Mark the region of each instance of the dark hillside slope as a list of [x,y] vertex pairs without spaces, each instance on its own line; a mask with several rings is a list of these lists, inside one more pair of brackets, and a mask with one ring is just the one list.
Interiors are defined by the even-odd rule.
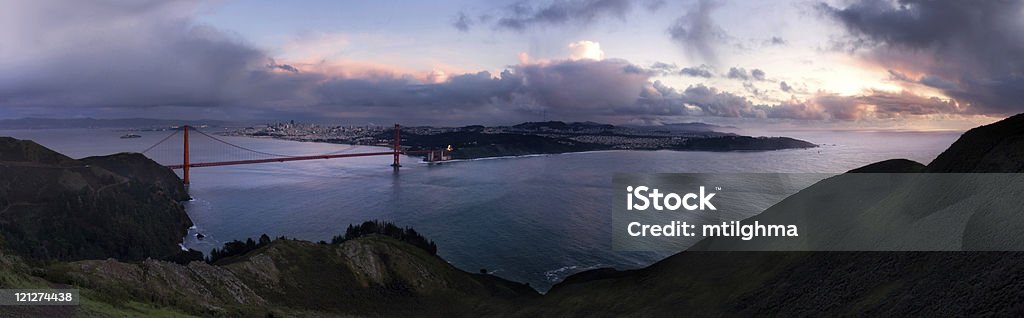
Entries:
[[[0,235],[2,248],[32,258],[69,260],[113,257],[133,260],[172,255],[180,250],[178,244],[192,224],[184,210],[176,200],[181,199],[180,182],[176,185],[167,178],[168,170],[141,156],[117,156],[119,162],[108,162],[103,158],[94,158],[87,161],[74,160],[32,142],[0,137]],[[123,164],[130,169],[126,176],[101,167],[109,164]],[[149,176],[166,176],[161,180],[150,180]]]
[[971,129],[965,133],[947,149],[928,165],[927,172],[946,173],[1011,173],[1024,172],[1024,114],[1019,114],[995,123]]
[[168,169],[138,153],[120,153],[112,155],[88,157],[79,160],[90,165],[94,165],[115,173],[132,179],[136,182],[154,186],[162,190],[169,196],[178,201],[184,201],[190,199],[184,185],[179,178],[172,170]]
[[331,316],[335,315],[433,317],[492,316],[510,313],[541,296],[526,285],[510,282],[491,275],[467,273],[413,245],[380,235],[371,235],[335,244],[323,244],[285,239],[277,239],[265,246],[215,266],[197,261],[186,265],[150,260],[137,264],[112,261],[82,261],[51,267],[48,273],[51,279],[61,283],[70,282],[102,294],[151,303],[158,306],[172,306],[186,312],[203,316]]

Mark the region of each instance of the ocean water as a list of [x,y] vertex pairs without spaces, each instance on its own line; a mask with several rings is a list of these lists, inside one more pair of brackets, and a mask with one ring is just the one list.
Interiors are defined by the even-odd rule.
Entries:
[[[627,269],[647,266],[671,254],[667,252],[616,252],[611,249],[611,204],[613,193],[612,178],[615,173],[694,172],[790,172],[839,173],[880,160],[902,157],[927,164],[959,136],[959,132],[864,132],[807,131],[783,134],[820,144],[821,148],[759,152],[612,151],[457,161],[432,166],[404,156],[402,169],[396,173],[389,167],[391,156],[353,158],[202,168],[193,168],[190,192],[194,199],[184,205],[196,226],[192,232],[207,235],[202,241],[191,235],[184,240],[185,246],[206,251],[227,241],[269,234],[318,241],[343,233],[347,225],[373,219],[390,221],[413,228],[438,243],[440,256],[470,273],[485,269],[504,278],[527,283],[542,291],[571,274],[596,267]],[[53,130],[0,130],[0,135],[33,140],[75,158],[126,151],[141,151],[169,132],[142,132],[138,139],[118,139],[123,132],[94,129],[57,129]],[[378,147],[340,145],[225,136],[223,140],[266,152],[298,155],[328,153],[346,149],[355,152],[383,150]],[[180,149],[156,149],[151,155],[164,162],[178,161]],[[197,145],[193,150],[193,162],[218,159],[205,151],[210,150]]]

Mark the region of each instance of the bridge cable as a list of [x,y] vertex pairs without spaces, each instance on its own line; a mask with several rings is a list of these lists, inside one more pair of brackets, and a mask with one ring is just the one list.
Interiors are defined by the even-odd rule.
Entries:
[[176,135],[179,131],[177,130],[167,136],[156,143],[147,148],[140,153],[144,153],[143,154],[149,151],[158,146],[167,140]]
[[286,157],[293,158],[298,157],[317,156],[321,156],[335,154],[351,150],[358,146],[353,145],[344,149],[330,153],[325,154],[313,155],[288,155],[278,154],[260,151],[249,148],[231,143],[208,134],[204,132],[197,129],[192,129],[192,130],[221,143],[240,149],[255,153],[269,156],[280,157]]

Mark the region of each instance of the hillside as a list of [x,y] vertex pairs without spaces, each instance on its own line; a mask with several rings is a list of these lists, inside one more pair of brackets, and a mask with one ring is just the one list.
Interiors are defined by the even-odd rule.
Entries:
[[203,316],[285,316],[298,313],[315,316],[326,315],[453,316],[492,315],[511,311],[540,296],[528,286],[507,281],[490,275],[466,273],[421,249],[385,236],[373,235],[335,244],[319,244],[310,242],[280,239],[226,263],[215,265],[197,262],[186,265],[150,260],[139,263],[125,263],[111,260],[81,261],[54,266],[48,269],[46,276],[52,282],[74,284],[112,299],[146,302],[159,307],[171,307],[186,313]]
[[[111,257],[130,260],[171,255],[180,251],[178,244],[192,223],[177,200],[188,199],[182,187],[170,171],[140,155],[118,155],[74,160],[32,142],[0,137],[0,233],[3,248],[31,258],[69,260],[106,258]],[[125,170],[111,171],[116,166],[123,166]]]
[[120,153],[112,155],[88,157],[79,160],[86,164],[96,166],[133,180],[138,184],[143,184],[150,185],[163,192],[173,199],[179,201],[184,201],[190,199],[184,185],[176,174],[172,171],[138,153]]
[[1024,172],[1024,114],[1018,114],[995,123],[975,128],[966,132],[955,142],[928,165],[927,172],[947,173],[954,172],[966,173],[979,172]]
[[557,285],[533,308],[527,308],[517,313],[521,316],[678,316],[783,316],[787,317],[830,316],[915,316],[924,317],[947,316],[1017,316],[1024,308],[1018,300],[1024,298],[1024,291],[1018,286],[1024,279],[1024,253],[997,252],[946,253],[924,252],[690,252],[677,254],[646,268],[634,271],[612,272],[580,282],[568,282]]

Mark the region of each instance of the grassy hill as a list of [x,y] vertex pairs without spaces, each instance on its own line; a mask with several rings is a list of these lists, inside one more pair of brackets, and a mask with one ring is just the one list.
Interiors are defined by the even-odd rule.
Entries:
[[92,260],[63,263],[49,267],[44,276],[52,282],[79,286],[107,298],[112,305],[125,300],[148,303],[159,307],[170,307],[189,314],[204,316],[288,316],[295,313],[331,316],[338,315],[443,316],[492,315],[513,311],[540,295],[525,285],[504,280],[491,275],[467,273],[415,246],[382,235],[371,235],[335,244],[323,244],[278,238],[266,246],[215,265],[195,261],[187,265],[151,260],[138,263],[127,263],[110,260]]

